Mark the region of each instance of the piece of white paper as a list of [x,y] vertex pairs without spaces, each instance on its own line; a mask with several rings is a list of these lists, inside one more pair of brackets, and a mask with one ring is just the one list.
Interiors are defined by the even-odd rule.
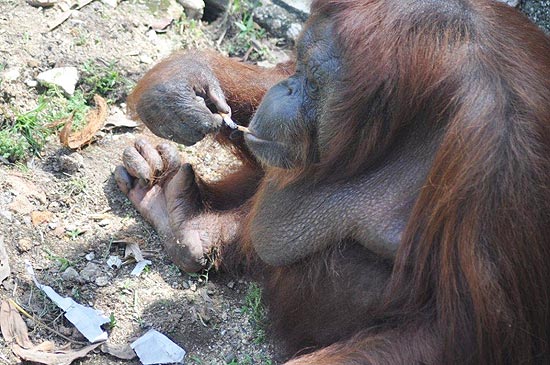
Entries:
[[182,363],[187,352],[181,348],[167,337],[156,330],[151,329],[146,333],[131,344],[131,348],[135,351],[143,365],[174,363]]
[[89,307],[84,306],[75,302],[72,298],[59,296],[51,287],[39,283],[34,273],[31,263],[27,260],[25,260],[26,270],[32,278],[36,286],[40,289],[60,308],[65,312],[65,316],[89,341],[93,343],[107,340],[108,334],[100,328],[104,324],[109,322],[109,318],[105,317],[102,312]]
[[151,265],[153,263],[149,260],[142,260],[144,261],[139,261],[134,268],[131,273],[131,275],[135,276],[139,276],[143,270],[144,270],[147,265]]

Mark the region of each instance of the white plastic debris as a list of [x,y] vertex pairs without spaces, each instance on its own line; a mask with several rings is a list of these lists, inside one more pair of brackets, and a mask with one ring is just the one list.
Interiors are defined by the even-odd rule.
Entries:
[[147,265],[151,265],[153,263],[149,260],[141,260],[143,261],[139,261],[134,268],[131,273],[131,275],[135,276],[139,276],[143,271]]
[[27,260],[25,260],[25,266],[27,271],[32,278],[36,286],[40,289],[60,308],[65,312],[65,316],[89,341],[93,343],[107,340],[108,334],[101,329],[102,325],[109,322],[109,318],[103,316],[102,312],[92,308],[84,306],[75,302],[72,298],[66,297],[62,297],[50,287],[39,283],[36,278],[31,263]]
[[121,267],[123,262],[122,261],[120,257],[115,255],[116,256],[109,256],[108,260],[107,261],[107,265],[111,268],[117,268],[117,269]]
[[186,351],[180,347],[163,334],[155,330],[151,329],[145,334],[130,345],[136,353],[143,365],[155,364],[178,363],[182,363],[186,353]]

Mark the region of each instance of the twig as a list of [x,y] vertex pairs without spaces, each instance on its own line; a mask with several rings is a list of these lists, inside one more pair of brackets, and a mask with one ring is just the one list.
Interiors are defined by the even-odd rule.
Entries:
[[12,299],[8,299],[11,305],[15,307],[19,312],[39,325],[59,336],[64,339],[74,344],[83,345],[89,345],[87,344],[89,343],[80,341],[74,340],[62,334],[56,330],[50,327],[44,323],[37,319],[32,315],[30,314],[13,300]]
[[231,118],[229,114],[220,112],[219,114],[222,116],[223,120],[230,128],[239,130],[240,131],[246,133],[251,133],[249,129],[250,128],[244,127],[246,126],[241,126],[235,123]]

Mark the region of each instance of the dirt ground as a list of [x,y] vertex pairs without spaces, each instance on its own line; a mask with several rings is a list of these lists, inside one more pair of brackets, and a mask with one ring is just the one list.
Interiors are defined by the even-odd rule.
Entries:
[[[34,285],[23,264],[28,260],[33,266],[39,281],[52,287],[59,293],[100,310],[113,318],[108,341],[125,345],[152,328],[168,336],[187,351],[186,364],[278,364],[274,345],[258,334],[258,327],[243,308],[250,283],[244,279],[211,272],[193,275],[180,272],[163,252],[161,244],[153,229],[143,221],[116,187],[112,175],[124,148],[141,135],[153,138],[144,127],[104,129],[98,141],[76,153],[61,146],[55,134],[50,137],[40,156],[31,158],[22,164],[0,164],[0,237],[7,251],[12,273],[0,288],[0,298],[12,299],[41,321],[73,340],[83,340],[62,314]],[[215,25],[187,30],[175,23],[160,32],[151,29],[151,25],[166,17],[166,13],[143,3],[122,0],[115,9],[98,0],[74,11],[68,19],[52,30],[63,10],[59,5],[52,8],[34,7],[22,0],[0,0],[0,63],[11,76],[0,83],[0,120],[7,120],[11,113],[29,111],[36,107],[41,91],[33,81],[38,73],[55,67],[72,66],[79,68],[89,60],[106,64],[114,63],[123,77],[134,83],[155,62],[175,50],[187,47],[211,45],[220,38]],[[208,139],[195,146],[181,149],[183,157],[197,166],[198,172],[209,179],[217,179],[237,163]],[[135,241],[152,264],[140,277],[130,276],[134,263],[111,269],[106,263],[110,256],[123,257],[125,245],[116,240]],[[62,346],[68,341],[27,319],[31,339],[36,343],[49,339]],[[139,364],[138,360],[120,360],[96,350],[75,364]],[[0,342],[0,363],[14,364],[19,362],[2,338]],[[111,114],[123,110],[125,93],[121,93],[109,107]]]

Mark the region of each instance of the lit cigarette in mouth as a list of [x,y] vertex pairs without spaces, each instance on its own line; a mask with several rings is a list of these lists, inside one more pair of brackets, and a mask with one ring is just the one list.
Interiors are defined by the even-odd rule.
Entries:
[[245,133],[251,133],[249,129],[247,127],[241,126],[235,123],[231,118],[229,114],[220,112],[218,113],[222,116],[224,123],[225,123],[232,129],[236,129]]

